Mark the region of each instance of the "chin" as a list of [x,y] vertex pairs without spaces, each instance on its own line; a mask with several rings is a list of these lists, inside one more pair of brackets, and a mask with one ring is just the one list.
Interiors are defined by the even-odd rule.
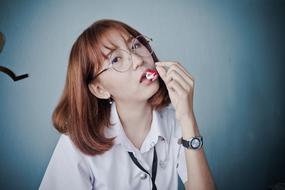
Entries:
[[145,90],[145,94],[146,98],[147,99],[151,98],[159,89],[159,84],[158,80],[150,86],[149,85],[148,89]]

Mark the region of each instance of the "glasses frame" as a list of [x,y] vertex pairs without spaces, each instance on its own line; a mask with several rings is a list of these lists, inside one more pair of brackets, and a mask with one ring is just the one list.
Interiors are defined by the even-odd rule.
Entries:
[[[131,66],[133,63],[133,62],[131,59],[131,63],[129,68],[125,71],[119,71],[113,68],[113,64],[111,63],[109,63],[109,64],[106,68],[101,71],[96,75],[95,76],[92,80],[94,80],[101,74],[106,71],[110,69],[112,69],[118,72],[124,72],[128,71]],[[147,37],[149,36],[143,35],[139,35],[137,36],[133,39],[137,39],[139,37],[144,37],[145,40],[146,38],[147,43],[154,41],[152,40],[154,39]],[[127,53],[131,56],[132,59],[132,55],[133,54],[137,53],[134,51],[136,50],[131,47],[131,50],[129,51],[119,48],[117,49],[120,50],[125,51]],[[153,50],[151,46],[149,44],[149,48],[151,48],[152,52],[151,50],[150,55],[152,55],[154,51]],[[149,50],[147,46],[146,48]],[[139,54],[138,56],[140,56]]]

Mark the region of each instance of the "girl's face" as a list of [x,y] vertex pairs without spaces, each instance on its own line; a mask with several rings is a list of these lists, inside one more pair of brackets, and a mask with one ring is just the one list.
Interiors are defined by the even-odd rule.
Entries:
[[[146,81],[141,82],[141,78],[143,74],[148,69],[155,69],[153,58],[151,56],[147,57],[142,57],[132,52],[131,54],[132,36],[128,34],[114,30],[110,30],[108,33],[108,37],[102,42],[108,47],[112,47],[115,45],[117,48],[122,49],[130,53],[132,58],[131,65],[128,71],[122,72],[115,71],[114,69],[109,69],[98,76],[96,80],[93,83],[91,91],[96,97],[106,99],[111,96],[116,102],[121,102],[128,103],[132,102],[145,101],[155,94],[159,88],[159,84],[158,79],[152,82]],[[102,63],[102,69],[107,68],[110,63],[117,64],[113,60],[107,59]],[[102,50],[105,55],[111,52],[111,50],[103,46]]]

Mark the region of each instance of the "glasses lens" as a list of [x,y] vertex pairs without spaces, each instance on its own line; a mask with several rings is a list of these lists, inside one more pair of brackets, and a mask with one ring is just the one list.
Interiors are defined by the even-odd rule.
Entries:
[[150,57],[153,52],[153,50],[151,48],[151,39],[148,38],[148,37],[141,35],[135,38],[134,39],[132,43],[132,48],[134,52],[135,53],[140,56],[145,57]]
[[114,69],[121,72],[126,71],[128,70],[131,64],[131,56],[127,51],[120,49],[116,49],[111,55],[109,59],[109,60],[112,65],[113,69]]

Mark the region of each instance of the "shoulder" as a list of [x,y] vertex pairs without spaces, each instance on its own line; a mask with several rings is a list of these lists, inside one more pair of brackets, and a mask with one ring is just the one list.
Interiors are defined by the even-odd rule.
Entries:
[[89,163],[85,158],[83,154],[74,146],[69,136],[62,134],[59,139],[52,155],[41,183],[39,189],[43,190],[48,189],[91,189],[92,185],[94,182],[94,176]]
[[74,144],[69,136],[64,134],[61,134],[57,144],[55,148],[49,163],[48,170],[53,173],[64,168],[68,170],[69,171],[77,172],[78,171],[76,170],[81,168],[81,171],[85,170],[87,174],[90,170],[90,156],[86,155],[79,150]]
[[69,136],[65,134],[61,134],[59,138],[58,142],[56,146],[56,149],[58,149],[66,151],[68,151],[66,150],[76,152],[75,147],[72,142]]
[[74,144],[69,136],[65,134],[61,134],[58,141],[54,151],[53,156],[57,157],[66,158],[72,158],[75,160],[82,160],[83,156],[84,157],[86,156],[78,149],[77,148]]

